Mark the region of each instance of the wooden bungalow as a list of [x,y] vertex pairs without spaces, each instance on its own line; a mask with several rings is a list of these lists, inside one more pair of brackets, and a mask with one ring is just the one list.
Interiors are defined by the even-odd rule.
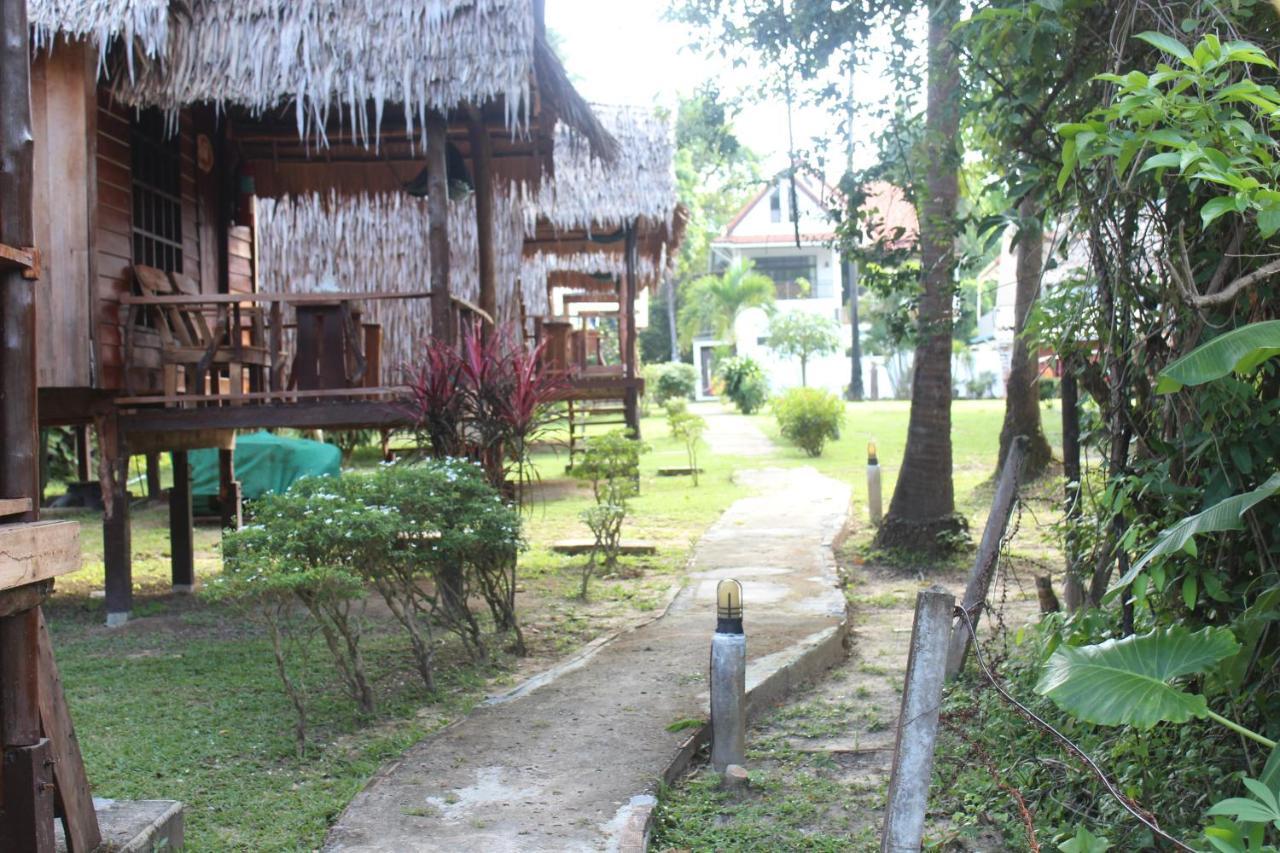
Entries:
[[[575,91],[546,41],[541,0],[369,4],[358,0],[96,0],[27,0],[36,48],[31,67],[35,171],[35,244],[43,265],[36,318],[40,424],[91,426],[97,432],[104,512],[107,622],[125,622],[132,599],[127,464],[131,453],[174,451],[176,465],[171,510],[174,588],[189,590],[194,582],[187,449],[229,446],[235,429],[274,427],[383,427],[401,420],[389,369],[426,333],[453,340],[461,316],[515,317],[512,280],[511,199],[538,192],[544,175],[554,175],[556,133],[569,133],[601,163],[613,161],[618,145]],[[430,251],[393,262],[399,238],[410,230]],[[224,453],[224,489],[234,488],[230,454]],[[378,290],[369,282],[385,282],[391,265],[397,286]]]
[[[618,144],[618,154],[611,163],[598,158],[572,128],[562,127],[556,137],[555,178],[544,182],[538,200],[537,214],[527,236],[521,288],[532,336],[545,343],[546,358],[572,373],[571,450],[588,426],[624,424],[639,434],[639,398],[644,386],[638,370],[636,306],[641,291],[658,286],[683,237],[687,214],[677,202],[674,162],[674,128],[670,121],[645,108],[594,105],[594,110]],[[617,353],[604,352],[600,332],[601,324],[616,324]]]

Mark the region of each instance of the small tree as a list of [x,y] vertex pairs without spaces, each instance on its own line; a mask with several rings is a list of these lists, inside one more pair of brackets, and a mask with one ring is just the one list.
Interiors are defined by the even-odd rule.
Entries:
[[799,358],[803,385],[807,386],[807,364],[812,357],[826,355],[836,352],[839,347],[839,330],[834,321],[821,315],[797,312],[775,316],[770,325],[769,347],[782,358]]
[[694,486],[698,486],[699,474],[697,458],[697,448],[707,427],[706,419],[694,414],[685,412],[671,416],[669,423],[673,437],[682,441],[685,445]]
[[817,389],[793,388],[773,401],[773,409],[783,437],[800,447],[811,457],[820,456],[827,441],[838,439],[840,428],[844,421],[845,413],[844,403],[832,394]]
[[751,358],[743,356],[734,356],[721,361],[717,367],[717,374],[723,381],[725,395],[732,401],[742,414],[750,415],[764,406],[768,399],[768,381],[761,366]]
[[589,582],[595,571],[598,558],[602,556],[605,569],[611,571],[616,568],[622,529],[631,499],[639,494],[639,457],[648,448],[623,430],[616,430],[589,439],[580,461],[571,471],[574,477],[591,482],[595,505],[581,513],[581,517],[593,534],[594,540],[588,561],[582,569],[580,595],[583,599],[587,598]]

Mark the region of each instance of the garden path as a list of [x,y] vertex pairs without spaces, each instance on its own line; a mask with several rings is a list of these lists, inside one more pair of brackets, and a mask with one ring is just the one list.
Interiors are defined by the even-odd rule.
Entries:
[[[707,715],[706,673],[717,580],[731,576],[744,580],[751,683],[772,663],[815,645],[815,637],[837,637],[843,629],[845,606],[837,581],[832,544],[846,525],[850,496],[849,486],[805,468],[740,471],[737,476],[757,493],[734,503],[697,543],[688,583],[661,618],[587,650],[548,677],[540,677],[411,748],[383,770],[354,799],[330,833],[326,849],[333,851],[584,851],[632,849],[660,777],[676,757],[690,732],[667,730],[674,723]],[[707,411],[712,446],[755,445],[768,441],[743,417]]]

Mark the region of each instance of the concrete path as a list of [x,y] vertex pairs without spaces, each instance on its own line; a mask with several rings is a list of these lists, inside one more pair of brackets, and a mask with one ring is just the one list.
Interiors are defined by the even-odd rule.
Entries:
[[777,448],[752,422],[719,403],[692,403],[690,411],[703,417],[709,422],[705,439],[714,453],[742,458],[758,458],[772,455]]
[[[752,703],[775,697],[806,669],[832,664],[843,640],[844,600],[838,589],[831,546],[845,525],[850,496],[848,487],[807,468],[748,471],[739,476],[760,494],[738,501],[707,531],[696,548],[691,582],[661,618],[591,649],[578,658],[423,741],[381,771],[353,801],[330,832],[326,849],[333,851],[585,851],[638,849],[657,782],[679,757],[690,732],[669,732],[669,724],[707,716],[706,675],[717,579],[731,576],[743,580],[750,667],[747,682],[760,685]],[[714,418],[709,434],[751,426],[741,418]]]

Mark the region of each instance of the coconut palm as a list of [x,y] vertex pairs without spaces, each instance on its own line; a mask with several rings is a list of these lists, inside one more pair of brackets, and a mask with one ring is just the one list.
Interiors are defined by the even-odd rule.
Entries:
[[742,311],[751,307],[771,307],[774,301],[775,285],[769,277],[754,270],[753,261],[739,257],[732,262],[721,275],[706,275],[692,282],[687,286],[684,303],[680,309],[678,325],[681,342],[686,348],[698,334],[708,332],[718,339],[729,343],[733,342],[735,320]]

